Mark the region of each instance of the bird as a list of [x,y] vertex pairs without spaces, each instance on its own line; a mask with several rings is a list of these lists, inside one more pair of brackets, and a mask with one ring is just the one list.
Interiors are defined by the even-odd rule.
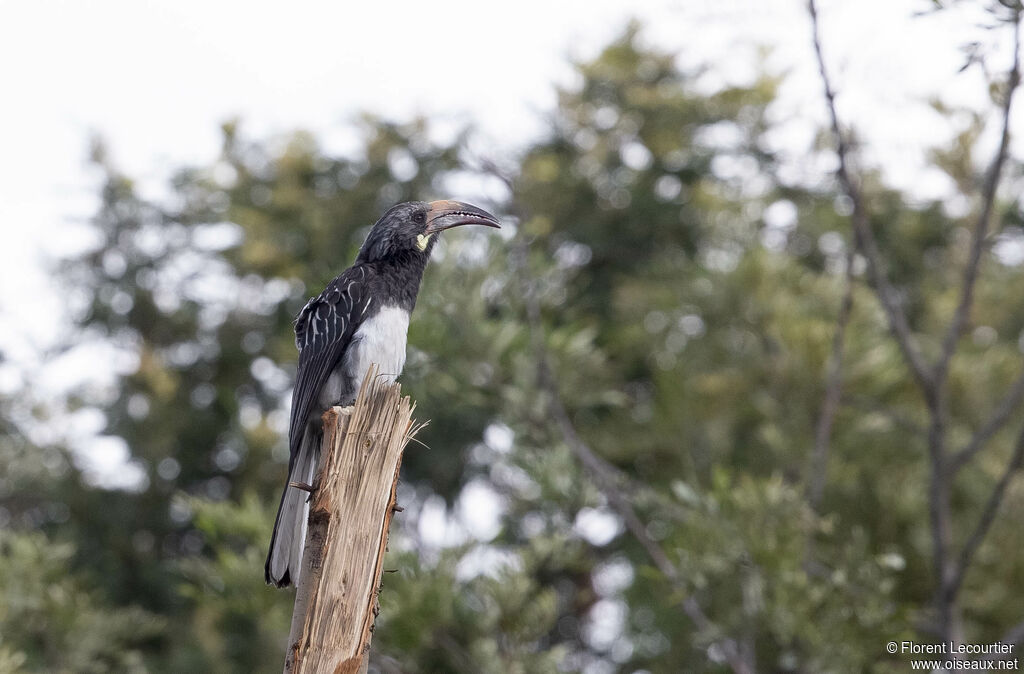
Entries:
[[265,582],[280,587],[298,583],[308,515],[308,493],[295,485],[311,485],[318,466],[323,429],[321,416],[333,405],[352,405],[369,366],[376,363],[379,374],[391,383],[401,374],[406,358],[407,331],[426,265],[441,232],[454,227],[472,225],[500,228],[497,218],[481,208],[459,201],[444,200],[428,202],[416,201],[397,204],[385,212],[371,229],[357,255],[354,264],[333,279],[319,295],[308,300],[294,322],[295,341],[299,354],[290,412],[288,477],[281,498],[265,566]]

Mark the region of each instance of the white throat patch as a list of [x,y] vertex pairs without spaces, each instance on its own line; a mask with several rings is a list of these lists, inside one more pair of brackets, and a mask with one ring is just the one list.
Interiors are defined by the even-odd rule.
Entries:
[[434,234],[428,234],[425,236],[421,234],[417,236],[417,246],[421,251],[425,251],[430,239]]

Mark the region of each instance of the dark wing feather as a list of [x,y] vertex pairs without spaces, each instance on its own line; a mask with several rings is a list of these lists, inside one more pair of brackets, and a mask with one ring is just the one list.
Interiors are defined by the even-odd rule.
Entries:
[[300,351],[295,385],[292,398],[289,437],[291,453],[290,467],[296,455],[308,416],[330,374],[343,357],[355,331],[362,320],[368,298],[365,267],[357,266],[348,269],[332,281],[319,296],[309,300],[295,321],[296,344]]

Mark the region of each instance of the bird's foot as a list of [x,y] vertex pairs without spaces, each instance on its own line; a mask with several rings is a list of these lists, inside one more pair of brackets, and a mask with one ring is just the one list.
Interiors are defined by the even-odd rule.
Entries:
[[312,485],[300,482],[290,481],[289,486],[311,493],[315,491],[315,487]]

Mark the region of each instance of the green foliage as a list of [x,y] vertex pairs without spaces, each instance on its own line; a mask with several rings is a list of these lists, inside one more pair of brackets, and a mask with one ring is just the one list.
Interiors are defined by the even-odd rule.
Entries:
[[73,545],[50,540],[41,534],[5,532],[0,542],[0,593],[4,598],[0,611],[0,671],[99,672],[115,671],[132,672],[146,671],[144,653],[158,643],[165,626],[165,621],[137,607],[112,606],[93,590],[83,577],[68,574],[68,564],[74,552]]
[[416,671],[472,671],[498,674],[504,672],[530,673],[555,672],[566,651],[563,647],[540,648],[554,628],[558,617],[556,593],[552,589],[541,586],[529,569],[520,568],[521,558],[503,566],[491,576],[460,579],[453,572],[468,551],[451,550],[445,552],[435,565],[426,566],[413,554],[392,555],[388,562],[400,570],[385,578],[381,600],[382,613],[376,629],[374,647],[386,653],[395,653],[405,669]]
[[176,505],[193,513],[193,520],[211,554],[184,558],[177,565],[182,578],[179,591],[189,602],[191,622],[184,626],[182,638],[194,642],[202,657],[173,663],[178,671],[212,668],[242,672],[262,671],[283,656],[291,614],[291,605],[267,589],[263,579],[267,527],[275,515],[276,501],[262,502],[252,493],[242,496],[240,503],[218,502],[195,498],[179,499]]

